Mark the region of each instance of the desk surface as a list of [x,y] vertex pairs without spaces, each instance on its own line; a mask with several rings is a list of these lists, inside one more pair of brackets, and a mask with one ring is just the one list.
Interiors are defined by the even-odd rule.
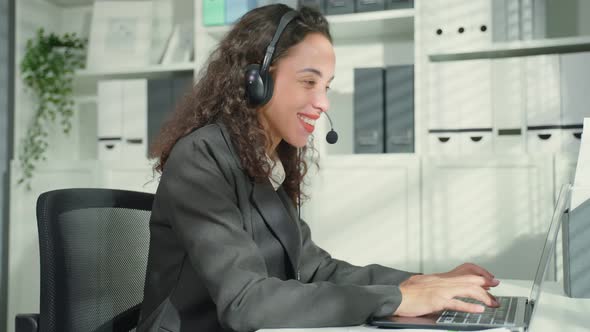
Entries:
[[[539,305],[534,317],[529,331],[534,332],[547,332],[562,331],[575,332],[590,331],[590,299],[573,299],[564,295],[562,284],[555,282],[544,282],[540,298]],[[531,289],[532,281],[520,280],[502,280],[500,285],[492,291],[494,295],[502,295],[521,296],[528,297]],[[387,331],[369,326],[356,326],[352,327],[344,327],[305,329],[269,329],[259,330],[263,332],[359,332],[372,330]],[[393,331],[404,331],[402,330],[390,330]]]

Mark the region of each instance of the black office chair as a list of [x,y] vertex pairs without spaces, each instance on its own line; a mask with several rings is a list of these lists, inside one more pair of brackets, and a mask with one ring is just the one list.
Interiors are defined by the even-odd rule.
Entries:
[[104,189],[65,189],[46,192],[39,196],[37,203],[37,213],[40,253],[40,314],[21,314],[16,317],[15,332],[130,331],[136,327],[143,294],[149,243],[149,222],[154,195],[149,193]]

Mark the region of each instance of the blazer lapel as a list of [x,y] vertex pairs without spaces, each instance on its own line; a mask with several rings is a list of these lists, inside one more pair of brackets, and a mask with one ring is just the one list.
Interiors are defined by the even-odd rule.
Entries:
[[[282,188],[278,192],[285,197],[279,197],[272,186],[268,179],[261,183],[253,182],[252,200],[254,204],[259,211],[266,223],[272,230],[286,251],[295,274],[297,275],[299,258],[301,247],[301,237],[298,222],[292,208],[284,199],[288,199]],[[236,163],[241,170],[242,168],[238,155],[235,150],[231,141],[231,136],[222,121],[217,121],[215,125],[218,125]]]
[[294,208],[291,200],[282,186],[276,191],[284,206],[289,213],[291,217],[297,223],[295,223],[299,232],[300,232],[299,225],[299,218],[297,209]]
[[288,211],[283,202],[279,197],[268,180],[261,183],[254,183],[253,187],[252,200],[258,210],[267,224],[272,230],[283,246],[288,256],[295,274],[297,274],[298,268],[298,263],[301,247],[300,232],[296,222]]
[[231,140],[231,136],[229,132],[226,127],[221,120],[218,120],[218,121],[214,123],[219,127],[226,144],[229,149],[234,160],[236,164],[239,169],[243,169],[240,160]]

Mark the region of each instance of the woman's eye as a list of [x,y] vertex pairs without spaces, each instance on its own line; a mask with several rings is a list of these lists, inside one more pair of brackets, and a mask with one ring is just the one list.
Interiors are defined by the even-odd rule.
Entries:
[[326,91],[329,91],[331,89],[330,86],[326,86]]
[[311,87],[315,86],[316,82],[312,80],[307,80],[305,81],[304,81],[307,86]]

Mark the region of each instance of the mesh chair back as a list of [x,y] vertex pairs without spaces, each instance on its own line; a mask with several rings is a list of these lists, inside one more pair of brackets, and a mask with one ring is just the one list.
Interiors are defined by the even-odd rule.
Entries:
[[[43,193],[37,201],[37,217],[39,234],[41,267],[40,332],[95,331],[127,331],[136,324],[143,293],[149,243],[149,222],[153,200],[153,194],[119,190],[99,189],[65,189]],[[130,326],[121,318],[131,313],[135,324]]]

